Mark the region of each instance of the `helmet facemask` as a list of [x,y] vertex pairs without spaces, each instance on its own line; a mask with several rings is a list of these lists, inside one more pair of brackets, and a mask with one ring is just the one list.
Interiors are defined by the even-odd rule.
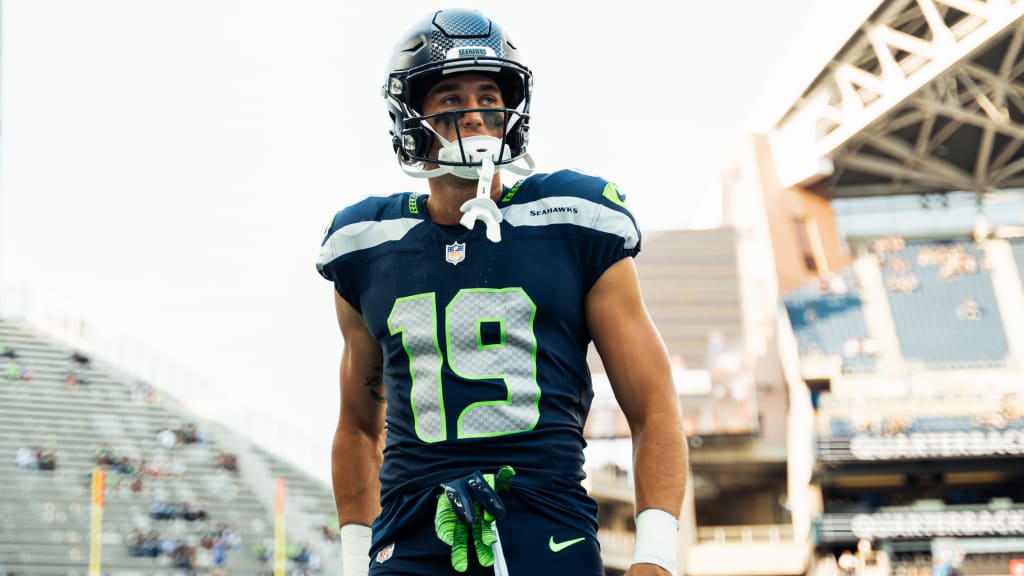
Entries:
[[[510,164],[516,160],[508,143],[510,131],[516,130],[522,119],[518,111],[505,108],[473,108],[448,111],[406,120],[406,124],[412,126],[403,130],[403,138],[415,140],[411,133],[425,131],[429,136],[427,157],[413,157],[425,165],[433,165],[461,178],[475,179],[483,158],[487,158],[498,168],[508,165],[515,171],[520,167]],[[462,118],[469,113],[479,113],[486,128],[487,134],[463,135]],[[454,139],[448,140],[442,133],[455,134]],[[435,142],[439,145],[434,154]],[[445,129],[439,130],[442,125]]]
[[[518,64],[491,58],[463,58],[432,64],[405,72],[390,74],[385,94],[395,123],[392,133],[397,156],[404,171],[411,176],[428,178],[444,174],[453,174],[461,178],[476,179],[483,155],[489,158],[498,170],[505,169],[523,176],[532,174],[534,163],[527,152],[531,74]],[[448,75],[475,73],[491,77],[499,87],[507,107],[455,109],[424,116],[421,111],[423,98],[431,86]],[[480,113],[493,136],[462,136],[459,121],[466,113]],[[442,124],[455,127],[455,138],[449,142],[436,127]],[[438,153],[434,154],[435,142],[441,144]],[[522,159],[525,166],[515,164]]]

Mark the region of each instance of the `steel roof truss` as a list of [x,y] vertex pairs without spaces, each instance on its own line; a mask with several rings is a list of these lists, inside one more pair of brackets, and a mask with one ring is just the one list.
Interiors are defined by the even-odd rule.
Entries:
[[[798,171],[817,164],[798,159],[814,156],[826,164],[834,160],[838,176],[858,171],[895,179],[908,188],[931,185],[982,192],[1006,183],[1024,169],[1024,160],[1016,159],[1024,139],[1024,127],[1015,118],[1024,118],[1024,82],[1017,82],[1024,72],[1024,61],[1019,60],[1024,46],[1024,0],[890,0],[871,16],[776,126],[772,136],[780,177],[785,173],[784,186],[803,181],[812,176]],[[966,125],[980,129],[976,155],[964,159],[963,140],[956,160],[935,155],[942,142],[957,136]],[[999,39],[1011,34],[996,71],[971,61]],[[863,143],[892,157],[892,162],[874,155],[860,159]],[[894,132],[918,125],[915,136],[906,141],[907,135],[897,137]],[[853,180],[849,186],[868,192],[875,185]],[[978,138],[976,130],[963,135]]]

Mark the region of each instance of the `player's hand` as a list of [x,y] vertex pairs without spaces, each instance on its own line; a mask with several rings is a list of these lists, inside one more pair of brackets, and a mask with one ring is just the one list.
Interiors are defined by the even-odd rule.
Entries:
[[494,521],[504,516],[505,508],[498,494],[508,488],[511,479],[515,472],[510,466],[500,468],[497,474],[482,474],[478,471],[474,473],[441,485],[444,492],[438,499],[435,517],[435,531],[439,539],[452,547],[451,559],[453,568],[460,573],[468,570],[468,543],[471,538],[482,567],[494,565],[493,545],[497,540]]
[[625,574],[625,576],[674,576],[667,570],[655,564],[641,563],[639,564],[632,564]]

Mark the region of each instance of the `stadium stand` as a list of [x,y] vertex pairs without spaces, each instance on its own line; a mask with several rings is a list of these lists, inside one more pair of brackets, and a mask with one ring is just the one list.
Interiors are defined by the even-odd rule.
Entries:
[[[17,359],[31,370],[31,380],[0,379],[0,508],[0,566],[10,574],[85,574],[90,562],[91,474],[99,464],[107,471],[102,537],[102,573],[117,576],[185,573],[176,565],[185,553],[142,555],[143,536],[152,534],[150,545],[176,546],[188,551],[196,568],[213,568],[218,541],[227,553],[224,567],[234,574],[263,574],[271,566],[254,553],[253,548],[272,543],[273,523],[269,486],[254,486],[252,469],[271,469],[288,478],[292,491],[288,497],[304,526],[296,526],[289,517],[289,550],[296,557],[311,534],[318,534],[323,510],[333,511],[329,490],[268,454],[250,450],[239,455],[237,473],[218,466],[218,456],[224,451],[221,440],[233,449],[241,442],[228,431],[202,422],[172,398],[139,393],[116,369],[95,361],[81,369],[82,381],[71,387],[65,380],[72,350],[45,339],[20,321],[0,320],[0,342],[16,353]],[[169,449],[157,442],[157,432],[170,427],[199,433],[183,436]],[[37,469],[29,456],[33,450],[54,455],[53,469]],[[158,519],[158,503],[172,503],[173,518]],[[322,540],[308,545],[324,551],[324,569],[331,554]],[[290,562],[292,569],[304,568],[300,558]],[[314,517],[301,515],[303,509],[322,512]]]
[[900,345],[905,358],[918,361],[933,369],[998,367],[1005,365],[1009,351],[1000,313],[982,251],[968,240],[908,240],[901,246],[877,252],[885,281]]
[[[997,239],[976,244],[962,237],[909,239],[892,236],[878,239],[855,267],[861,274],[866,260],[878,268],[903,361],[874,373],[853,373],[846,369],[830,382],[814,407],[816,424],[815,481],[822,498],[822,510],[813,519],[815,548],[814,575],[906,575],[943,574],[984,575],[1007,574],[1007,565],[1021,556],[1013,531],[1003,530],[1021,514],[1019,451],[1010,447],[1024,428],[1019,373],[1010,344],[1011,319],[1000,304],[1016,305],[1020,288],[995,283],[1021,271],[1021,248],[1015,241],[994,259],[992,248],[1005,249],[1007,243]],[[815,287],[806,286],[783,297],[803,363],[809,361],[806,326],[801,323],[798,295]],[[845,324],[831,340],[832,350],[837,342],[863,333]],[[983,523],[1002,514],[1007,516],[991,529]],[[867,557],[856,549],[864,543],[872,547]],[[885,339],[880,339],[880,355],[886,354]]]
[[[809,574],[863,576],[955,574],[985,576],[1003,574],[1024,555],[1016,528],[1007,528],[1021,516],[1020,452],[1015,446],[1024,427],[1017,331],[1020,306],[1024,243],[1020,239],[986,238],[977,243],[962,233],[916,238],[889,235],[850,241],[855,260],[838,275],[850,289],[837,294],[827,286],[828,275],[801,284],[781,297],[801,367],[802,386],[791,389],[809,395],[815,443],[811,484],[822,506],[810,515],[815,555]],[[868,338],[876,341],[875,367],[849,366],[843,343]],[[842,364],[842,370],[817,370],[823,357]]]
[[858,283],[851,269],[834,276],[831,282],[827,280],[809,283],[783,296],[783,301],[802,356],[824,355],[828,356],[835,355],[842,359],[842,370],[846,373],[873,372],[876,367],[876,351],[871,343],[875,341],[867,330]]

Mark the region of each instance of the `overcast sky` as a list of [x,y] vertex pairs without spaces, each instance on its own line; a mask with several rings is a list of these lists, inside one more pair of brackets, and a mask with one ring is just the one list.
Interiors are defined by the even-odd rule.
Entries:
[[[402,175],[391,153],[387,116],[379,92],[390,51],[402,32],[431,9],[420,0],[381,2],[217,0],[4,0],[0,100],[0,284],[9,303],[30,293],[36,305],[85,318],[96,333],[123,335],[122,349],[149,357],[147,362],[192,374],[193,402],[211,415],[228,419],[264,444],[290,442],[295,458],[325,462],[337,404],[336,370],[341,341],[334,321],[330,285],[315,273],[314,263],[325,226],[336,210],[367,195],[425,189],[424,183]],[[572,166],[619,183],[644,229],[706,227],[718,224],[718,150],[751,126],[785,54],[818,0],[634,2],[470,2],[509,30],[536,78],[530,148],[541,172]]]

